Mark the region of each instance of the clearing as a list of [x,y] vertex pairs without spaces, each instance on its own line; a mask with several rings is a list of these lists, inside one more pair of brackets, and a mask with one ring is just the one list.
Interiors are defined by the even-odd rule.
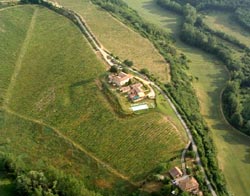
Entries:
[[229,18],[232,17],[230,13],[226,12],[210,11],[208,11],[204,13],[205,15],[204,20],[207,25],[212,29],[219,31],[221,31],[238,39],[241,43],[248,44],[249,47],[250,45],[250,32],[247,31],[238,24],[233,19]]
[[[213,136],[218,152],[218,158],[220,166],[224,173],[230,191],[239,195],[246,196],[250,195],[250,189],[247,188],[250,182],[249,174],[250,172],[250,149],[249,145],[250,139],[239,132],[232,129],[225,121],[220,108],[221,104],[220,99],[220,95],[228,79],[228,75],[226,69],[221,62],[199,50],[184,44],[178,39],[175,45],[179,52],[183,53],[191,60],[189,73],[193,76],[197,76],[199,79],[193,83],[197,93],[201,106],[201,111],[209,126],[213,132]],[[171,33],[178,35],[179,22],[182,19],[177,15],[169,11],[164,10],[156,5],[152,0],[142,0],[138,1],[130,0],[125,0],[129,6],[137,10],[140,15]]]

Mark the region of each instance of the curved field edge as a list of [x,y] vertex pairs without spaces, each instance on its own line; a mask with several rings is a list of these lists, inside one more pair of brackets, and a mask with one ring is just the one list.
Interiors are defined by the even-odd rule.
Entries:
[[82,16],[93,33],[96,37],[104,46],[108,50],[119,57],[123,60],[128,59],[133,61],[135,67],[139,69],[146,68],[157,78],[166,83],[170,81],[170,68],[164,59],[155,48],[148,40],[137,33],[125,25],[105,11],[93,4],[87,0],[56,0],[59,4],[69,9],[73,10]]
[[[233,130],[226,122],[223,117],[220,107],[221,107],[220,95],[227,81],[228,77],[226,68],[214,58],[197,49],[188,46],[182,43],[178,39],[175,45],[178,51],[184,53],[191,61],[189,64],[190,68],[189,73],[194,77],[198,77],[198,80],[193,82],[198,97],[200,102],[201,112],[212,131],[215,144],[218,151],[218,158],[221,169],[222,169],[227,181],[229,190],[235,194],[244,195],[249,195],[249,190],[247,186],[250,180],[248,174],[250,172],[249,149],[249,139],[237,131]],[[123,0],[131,7],[137,11],[142,16],[146,19],[149,18],[149,21],[178,36],[178,29],[180,18],[178,15],[166,11],[157,6],[152,0],[142,0],[138,1],[128,0]]]
[[242,43],[250,45],[249,43],[250,41],[250,33],[239,25],[238,23],[231,18],[229,17],[232,17],[231,13],[227,12],[209,11],[207,11],[203,13],[204,15],[204,20],[207,25],[212,29],[223,32],[229,35],[234,37],[240,41]]
[[[72,23],[65,19],[65,18],[43,8],[37,8],[38,10],[35,26],[25,54],[22,61],[23,65],[16,78],[8,106],[17,112],[48,123],[59,128],[66,135],[96,154],[102,159],[110,162],[118,160],[118,164],[111,164],[131,175],[145,174],[151,170],[159,163],[175,157],[179,158],[180,152],[184,145],[174,129],[169,122],[165,120],[161,114],[154,112],[129,119],[114,118],[115,114],[110,111],[110,105],[96,84],[96,77],[104,72],[104,66],[101,62],[97,60],[95,55],[80,33]],[[97,128],[95,122],[101,122]],[[142,138],[138,141],[134,140],[139,137]],[[23,148],[18,148],[20,154]],[[97,107],[88,107],[93,104]],[[130,143],[129,148],[124,148]],[[139,158],[134,160],[135,155]],[[110,153],[113,149],[115,153]],[[135,154],[127,153],[131,151]],[[92,121],[88,122],[91,117]],[[6,85],[5,89],[9,89]],[[150,119],[149,123],[146,119]],[[106,123],[104,127],[102,123]]]

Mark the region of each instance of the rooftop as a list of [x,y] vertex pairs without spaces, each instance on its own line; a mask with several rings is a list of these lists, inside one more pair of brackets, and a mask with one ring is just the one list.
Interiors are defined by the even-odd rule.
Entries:
[[187,176],[185,177],[184,177],[179,180],[178,181],[176,185],[179,186],[180,189],[184,191],[191,192],[198,192],[199,190],[199,184],[194,177]]
[[169,171],[170,175],[174,178],[181,177],[183,174],[181,170],[177,167],[175,167],[170,170]]

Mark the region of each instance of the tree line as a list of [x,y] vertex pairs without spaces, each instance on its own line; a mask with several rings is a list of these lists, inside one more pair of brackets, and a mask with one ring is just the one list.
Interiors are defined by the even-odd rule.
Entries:
[[[240,43],[238,40],[223,33],[214,31],[204,24],[201,17],[197,13],[197,9],[189,4],[182,5],[175,2],[178,6],[182,6],[182,12],[181,12],[184,17],[184,21],[181,32],[180,36],[181,40],[190,45],[200,48],[205,51],[214,55],[224,63],[227,67],[230,72],[231,79],[226,88],[223,94],[223,109],[225,115],[230,123],[236,128],[249,135],[250,135],[250,96],[248,91],[250,86],[250,68],[249,64],[250,60],[250,52],[249,48],[245,45]],[[241,59],[235,59],[233,55],[233,51],[227,46],[220,41],[218,41],[217,36],[245,50],[244,55]],[[168,4],[169,0],[157,0],[158,3],[168,9],[174,10],[172,3]]]
[[[239,24],[245,28],[250,31],[250,0],[164,0],[169,4],[174,4],[184,5],[188,3],[195,7],[198,10],[206,10],[208,9],[230,11],[233,13],[233,19],[235,19]],[[177,7],[176,5],[174,6]]]

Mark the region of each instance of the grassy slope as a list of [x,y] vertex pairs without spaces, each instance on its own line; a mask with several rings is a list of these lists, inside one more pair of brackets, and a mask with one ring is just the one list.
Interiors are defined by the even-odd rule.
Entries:
[[169,70],[168,65],[160,55],[154,47],[147,39],[143,38],[138,34],[128,28],[116,20],[106,12],[97,7],[92,4],[87,0],[56,0],[61,4],[66,7],[74,10],[81,14],[84,18],[91,29],[103,45],[111,52],[119,56],[122,60],[127,59],[133,60],[136,67],[140,69],[143,68],[148,68],[155,76],[160,78],[162,81],[167,82],[169,79]]
[[[35,123],[27,121],[16,116],[9,114],[2,110],[0,113],[0,150],[6,152],[10,152],[23,159],[33,169],[40,169],[45,167],[52,166],[62,169],[85,180],[90,184],[98,180],[106,179],[105,180],[108,185],[121,180],[112,175],[100,165],[91,159],[83,153],[59,137],[50,129]],[[11,76],[15,68],[15,62],[19,55],[21,47],[26,36],[27,30],[30,24],[32,16],[34,12],[34,7],[30,6],[23,6],[6,10],[0,13],[1,21],[0,26],[4,27],[4,31],[0,33],[0,40],[4,47],[0,47],[1,65],[1,79],[0,83],[1,85],[0,94],[3,99],[9,84]],[[11,186],[8,179],[3,180],[5,181],[1,181],[0,190],[1,193],[7,193],[10,189]],[[76,32],[72,24],[71,23],[71,31]],[[65,29],[69,28],[66,24]],[[79,33],[75,33],[79,36]]]
[[[178,133],[164,117],[159,112],[154,111],[138,116],[127,118],[118,118],[104,95],[96,84],[96,78],[105,71],[104,65],[98,60],[77,28],[68,20],[46,9],[39,8],[36,16],[33,30],[29,38],[24,55],[21,62],[21,68],[15,80],[11,80],[13,88],[9,96],[9,107],[24,116],[34,118],[58,128],[65,135],[99,158],[133,179],[145,174],[155,168],[159,163],[180,155],[180,151],[185,145]],[[57,150],[58,146],[68,147],[63,142],[53,137],[56,141],[50,141],[50,137],[43,134],[44,127],[36,123],[27,122],[23,120],[19,122],[5,113],[6,117],[2,131],[4,135],[2,143],[8,138],[8,150],[31,157],[34,163],[41,164],[45,162],[64,168],[63,163],[72,170],[80,168],[79,174],[91,175],[90,179],[97,178],[102,173],[97,166],[92,166],[98,171],[88,168],[85,164],[77,165],[77,161],[64,161],[65,157],[60,154],[68,150],[63,148]],[[92,165],[93,161],[81,152],[79,158],[81,163],[85,160]],[[38,137],[42,142],[32,139],[36,129],[40,130]],[[113,182],[116,178],[109,179],[110,175],[103,172],[105,180]],[[47,144],[41,148],[41,143]],[[7,9],[4,14],[11,11]],[[12,72],[17,71],[13,67]],[[5,64],[9,63],[7,58]],[[26,9],[25,6],[19,9]],[[12,13],[12,18],[16,16]],[[20,125],[15,128],[15,124]],[[55,159],[50,157],[55,155]],[[50,155],[46,156],[49,151]]]
[[241,42],[250,46],[250,33],[248,32],[234,21],[231,19],[230,18],[230,13],[225,12],[221,12],[211,11],[212,12],[205,13],[205,18],[204,18],[207,25],[209,25],[212,29],[225,32],[227,34],[232,36],[236,38]]
[[[1,58],[0,65],[1,69],[0,76],[0,107],[3,103],[3,101],[6,90],[10,81],[11,76],[15,66],[16,59],[20,50],[22,43],[25,38],[26,32],[30,23],[31,18],[34,10],[30,7],[26,7],[23,9],[11,9],[0,12],[1,16],[0,25],[0,41],[1,45],[0,50],[0,60]],[[11,17],[14,13],[16,17]],[[8,19],[11,18],[11,20]]]
[[[223,88],[228,77],[224,66],[222,65],[210,56],[205,54],[199,50],[193,48],[185,45],[178,40],[177,41],[176,46],[179,51],[184,53],[192,61],[190,64],[190,74],[199,77],[199,80],[193,83],[201,104],[201,112],[212,129],[214,138],[218,152],[218,157],[220,165],[223,170],[227,180],[230,190],[239,195],[250,195],[249,190],[247,187],[250,181],[249,174],[250,170],[249,149],[249,139],[237,132],[231,129],[225,122],[220,111],[220,93]],[[176,34],[178,29],[178,22],[181,19],[176,15],[170,12],[163,10],[153,3],[152,0],[143,0],[137,1],[129,0],[125,0],[130,6],[137,10],[141,15],[162,27],[168,31]]]

